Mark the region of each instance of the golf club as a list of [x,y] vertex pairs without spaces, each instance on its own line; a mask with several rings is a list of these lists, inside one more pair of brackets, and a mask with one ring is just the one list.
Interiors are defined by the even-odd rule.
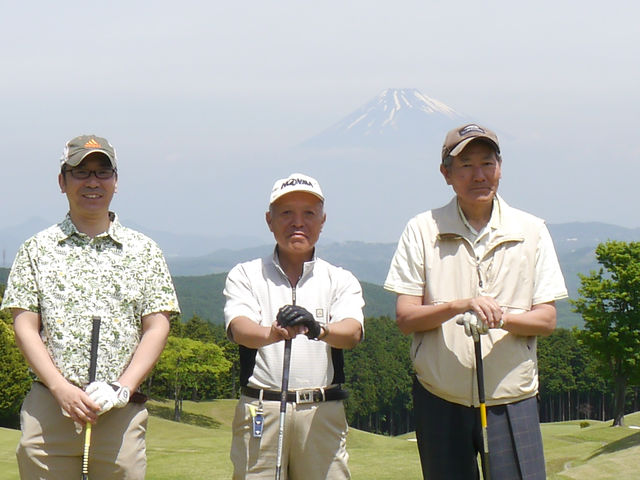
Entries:
[[[97,364],[97,356],[101,318],[95,315],[92,319],[91,348],[90,349],[89,384],[95,381]],[[82,465],[82,480],[89,480],[88,472],[89,452],[91,440],[92,423],[86,423],[83,454]]]
[[292,340],[290,339],[285,340],[281,394],[280,399],[280,406],[279,429],[277,449],[276,470],[276,480],[280,480],[281,476],[281,472],[283,448],[284,430],[286,414],[287,400],[291,351]]
[[474,340],[477,378],[479,402],[482,433],[483,443],[482,462],[484,479],[489,480],[491,479],[489,464],[489,449],[487,429],[487,419],[485,397],[482,350],[479,335]]

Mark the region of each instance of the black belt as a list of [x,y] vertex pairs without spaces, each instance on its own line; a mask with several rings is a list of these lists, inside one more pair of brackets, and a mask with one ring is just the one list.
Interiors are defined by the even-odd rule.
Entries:
[[[287,394],[287,402],[302,404],[305,403],[313,403],[326,401],[343,400],[348,397],[348,391],[336,387],[327,389],[313,389],[290,391]],[[262,391],[262,399],[272,401],[281,401],[281,393],[276,391],[262,390],[246,386],[241,388],[241,393],[246,396],[253,398],[259,399]]]

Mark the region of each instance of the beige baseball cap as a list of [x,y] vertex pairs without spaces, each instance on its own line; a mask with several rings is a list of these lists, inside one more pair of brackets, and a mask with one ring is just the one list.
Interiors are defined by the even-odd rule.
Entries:
[[93,135],[82,135],[73,138],[66,143],[61,162],[61,166],[65,164],[75,168],[78,165],[90,154],[98,152],[106,155],[109,159],[113,168],[117,168],[116,152],[113,146],[104,138]]
[[497,136],[495,133],[487,128],[474,124],[467,124],[451,130],[447,133],[442,149],[442,162],[449,156],[455,156],[462,152],[468,143],[476,139],[482,139],[493,146],[497,153],[500,154],[500,149]]
[[277,180],[274,184],[271,192],[269,204],[272,204],[281,197],[289,193],[298,191],[311,193],[317,197],[322,201],[324,201],[324,197],[318,181],[311,177],[300,173],[294,173],[286,178]]

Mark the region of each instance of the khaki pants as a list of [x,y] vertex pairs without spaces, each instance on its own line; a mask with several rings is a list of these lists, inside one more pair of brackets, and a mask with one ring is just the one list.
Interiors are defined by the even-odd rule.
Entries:
[[[350,475],[347,465],[346,437],[348,428],[342,400],[306,404],[287,403],[282,464],[282,480],[302,480],[349,479]],[[252,433],[252,420],[249,405],[258,406],[258,399],[241,396],[235,412],[231,453],[231,459],[234,466],[233,479],[273,479],[275,474],[279,428],[279,401],[263,401],[264,425],[262,438],[253,438]]]
[[[16,453],[21,480],[67,480],[81,477],[84,432],[76,433],[73,421],[62,414],[60,407],[46,387],[39,383],[35,382],[23,403],[20,417],[22,434]],[[93,426],[89,458],[89,477],[93,480],[144,480],[146,470],[145,437],[148,414],[143,404],[130,404],[120,409],[114,409],[99,417],[97,424]]]

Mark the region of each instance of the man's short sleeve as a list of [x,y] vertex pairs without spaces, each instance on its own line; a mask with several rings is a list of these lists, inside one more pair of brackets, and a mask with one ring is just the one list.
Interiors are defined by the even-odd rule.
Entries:
[[144,316],[152,313],[163,312],[180,312],[177,298],[173,282],[167,265],[163,255],[159,247],[152,242],[150,249],[149,261],[146,266],[148,276],[144,306],[141,315]]
[[36,275],[29,250],[30,240],[21,246],[14,261],[8,280],[2,303],[2,309],[18,308],[35,312],[40,313],[39,299]]
[[225,328],[228,330],[230,324],[233,319],[241,316],[246,317],[258,323],[261,316],[259,303],[253,291],[249,277],[246,271],[246,264],[240,264],[232,268],[227,277],[223,293],[226,299],[224,310]]
[[546,226],[541,229],[536,254],[535,277],[533,300],[532,298],[532,305],[541,304],[566,298],[568,295],[563,276],[553,243],[552,239]]
[[343,269],[339,269],[342,274],[342,280],[339,287],[334,293],[334,298],[331,307],[331,321],[340,321],[347,318],[352,318],[358,321],[362,326],[364,323],[364,316],[363,312],[364,302],[361,285],[352,273]]
[[384,288],[395,293],[417,296],[423,296],[425,283],[425,261],[423,243],[417,224],[417,218],[413,218],[407,225],[399,241],[396,251],[392,260],[386,280],[384,284]]

